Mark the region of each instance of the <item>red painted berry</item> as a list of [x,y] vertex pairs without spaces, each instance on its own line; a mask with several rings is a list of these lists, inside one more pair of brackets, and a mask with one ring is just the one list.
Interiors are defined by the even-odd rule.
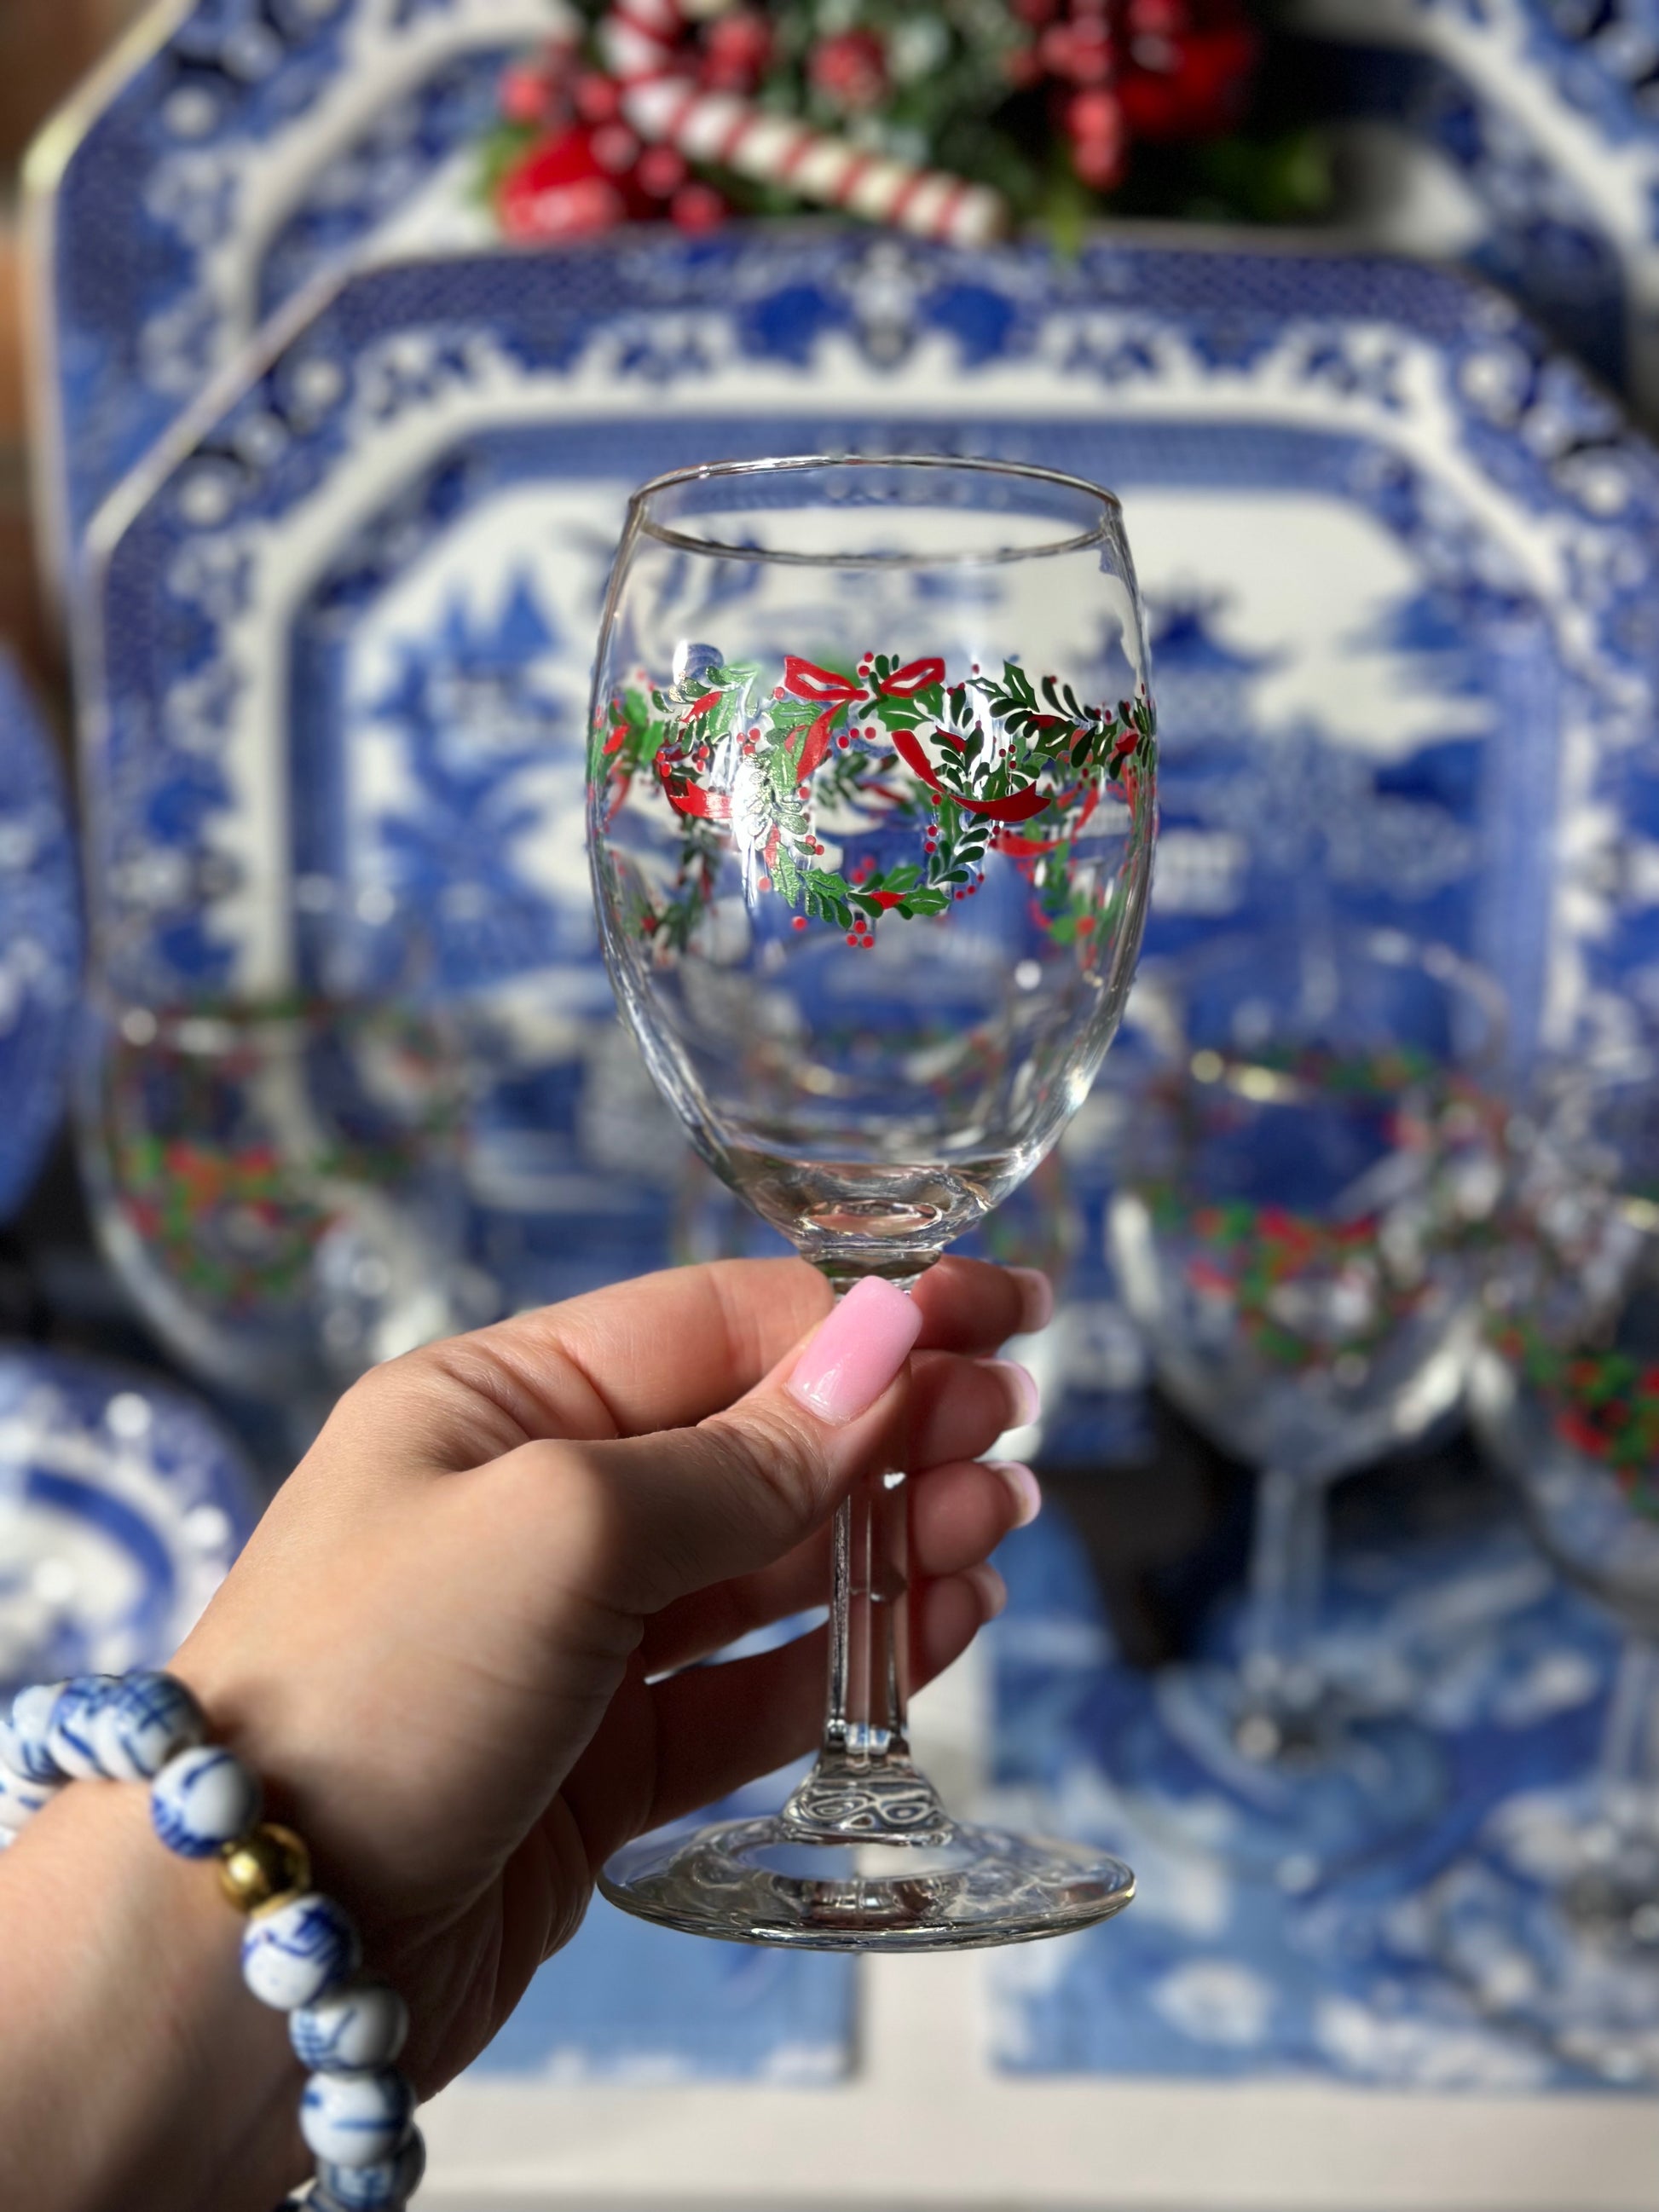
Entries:
[[807,927],[806,917],[803,916],[795,916],[793,921],[792,927],[797,932],[803,931]]

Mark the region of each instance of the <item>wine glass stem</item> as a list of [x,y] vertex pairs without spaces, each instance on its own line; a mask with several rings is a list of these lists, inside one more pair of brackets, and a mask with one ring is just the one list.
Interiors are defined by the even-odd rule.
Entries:
[[1599,1781],[1608,1814],[1617,1821],[1659,1808],[1659,1644],[1648,1636],[1632,1631],[1626,1636],[1613,1685],[1600,1753]]
[[1246,1687],[1261,1703],[1284,1704],[1294,1684],[1304,1688],[1324,1581],[1326,1550],[1326,1505],[1324,1484],[1271,1466],[1259,1474],[1242,1650]]
[[908,1753],[908,1538],[906,1485],[902,1474],[862,1480],[838,1510],[834,1522],[829,1697],[823,1737],[823,1752],[834,1757],[874,1762]]
[[951,1826],[935,1792],[911,1762],[907,1731],[909,1656],[907,1484],[901,1470],[863,1476],[837,1510],[833,1528],[827,1708],[820,1752],[811,1771],[792,1796],[783,1817],[805,1836],[825,1842],[945,1841]]

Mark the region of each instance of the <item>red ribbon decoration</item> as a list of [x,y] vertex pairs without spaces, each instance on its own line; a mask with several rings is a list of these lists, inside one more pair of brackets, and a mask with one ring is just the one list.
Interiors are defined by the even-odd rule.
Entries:
[[876,690],[878,696],[909,699],[932,684],[943,683],[945,669],[943,659],[935,657],[914,660],[877,683]]
[[[870,696],[861,684],[794,654],[785,656],[782,688],[793,696],[822,705],[823,710],[807,729],[797,771],[798,781],[804,784],[821,764],[830,748],[834,724],[842,709]],[[907,699],[945,678],[945,664],[941,658],[933,657],[911,661],[877,683],[874,696]]]
[[695,784],[683,785],[678,790],[673,781],[673,770],[659,757],[654,764],[671,805],[681,814],[720,822],[730,821],[732,814],[732,804],[728,794],[711,793]]
[[799,782],[805,783],[822,763],[830,746],[833,723],[843,707],[865,696],[861,687],[832,671],[826,670],[796,655],[787,655],[784,663],[783,688],[793,696],[823,705],[823,709],[807,730],[796,773]]
[[921,781],[935,793],[950,799],[968,812],[1002,823],[1018,823],[1030,820],[1050,805],[1050,795],[1034,785],[1005,797],[986,800],[972,800],[948,789],[939,778],[914,732],[898,731],[892,733],[895,748]]
[[784,662],[783,688],[793,696],[821,703],[827,702],[839,706],[864,696],[862,687],[834,672],[826,670],[796,655],[787,655]]

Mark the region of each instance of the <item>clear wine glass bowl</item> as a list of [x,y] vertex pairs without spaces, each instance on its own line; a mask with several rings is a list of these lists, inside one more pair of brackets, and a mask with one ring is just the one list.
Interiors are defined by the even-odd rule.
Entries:
[[1529,2030],[1590,2073],[1617,2082],[1659,2078],[1659,1066],[1651,1060],[1630,1075],[1569,1081],[1546,1115],[1522,1176],[1470,1395],[1478,1436],[1516,1484],[1535,1537],[1565,1576],[1614,1615],[1625,1638],[1595,1769],[1578,1784],[1522,1793],[1497,1809],[1475,1852],[1449,1869],[1431,1893],[1438,1953],[1491,2013]]
[[[1342,1474],[1416,1437],[1460,1401],[1476,1338],[1484,1253],[1504,1184],[1504,1110],[1482,1081],[1494,1071],[1503,1037],[1503,997],[1488,978],[1444,948],[1418,945],[1395,933],[1331,930],[1224,945],[1152,982],[1146,1012],[1159,1048],[1133,1098],[1110,1222],[1113,1253],[1130,1310],[1146,1333],[1161,1382],[1202,1428],[1259,1469],[1255,1529],[1237,1670],[1171,1669],[1159,1686],[1163,1721],[1231,1801],[1219,1806],[1194,1792],[1188,1808],[1225,1853],[1295,1887],[1383,1844],[1421,1820],[1438,1796],[1441,1767],[1424,1735],[1407,1723],[1355,1716],[1352,1696],[1328,1674],[1319,1637],[1327,1487]],[[1156,1769],[1158,1746],[1147,1741],[1133,1764]]]
[[462,1103],[453,1043],[432,1016],[387,1005],[215,1001],[163,1009],[112,1001],[94,991],[83,1018],[77,1103],[82,1164],[101,1243],[141,1310],[176,1355],[207,1382],[282,1408],[306,1443],[339,1390],[370,1365],[465,1324],[455,1303],[463,1221],[459,1148]]
[[1085,1096],[1120,1015],[1143,927],[1152,845],[1152,733],[1133,578],[1115,503],[1047,473],[946,462],[760,464],[665,478],[634,504],[607,612],[599,672],[592,781],[594,864],[605,946],[621,1000],[658,1078],[714,1170],[809,1255],[854,1269],[914,1273],[1024,1179]]
[[[1156,735],[1138,592],[1117,501],[1097,488],[1036,469],[921,457],[721,465],[662,477],[632,501],[603,620],[590,728],[589,830],[602,938],[620,1004],[655,1078],[714,1171],[841,1288],[870,1273],[908,1284],[1032,1172],[1086,1094],[1119,1020],[1144,930],[1155,823]],[[702,1933],[837,1948],[964,1946],[1052,1934],[1115,1911],[1130,1893],[1127,1869],[1075,1846],[1028,1842],[951,1821],[908,1754],[903,1493],[891,1477],[856,1497],[838,1517],[829,1714],[819,1764],[778,1819],[638,1846],[606,1874],[606,1893],[634,1911]]]

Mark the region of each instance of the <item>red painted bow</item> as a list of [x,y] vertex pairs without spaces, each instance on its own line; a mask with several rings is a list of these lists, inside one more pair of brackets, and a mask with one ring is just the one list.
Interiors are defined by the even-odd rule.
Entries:
[[944,659],[935,657],[917,659],[896,670],[877,683],[876,692],[882,696],[909,698],[933,684],[943,683],[945,672]]
[[720,822],[731,820],[732,803],[728,794],[708,791],[700,786],[677,779],[674,771],[659,757],[653,763],[670,804],[681,814]]
[[823,710],[807,729],[796,772],[798,780],[804,784],[821,763],[830,747],[834,721],[843,708],[865,696],[861,686],[832,671],[826,670],[796,655],[786,655],[782,687],[793,696],[822,704]]
[[977,801],[965,797],[943,785],[914,732],[894,732],[894,744],[900,756],[927,787],[941,796],[948,796],[966,811],[1001,823],[1018,823],[1030,820],[1050,805],[1050,794],[1034,785],[1001,798]]

